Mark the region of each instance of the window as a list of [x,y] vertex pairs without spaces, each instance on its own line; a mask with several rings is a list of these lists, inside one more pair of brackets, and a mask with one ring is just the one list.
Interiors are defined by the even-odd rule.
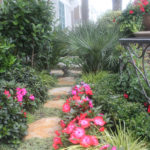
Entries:
[[65,27],[65,14],[64,5],[60,0],[59,3],[59,14],[60,24],[63,30]]

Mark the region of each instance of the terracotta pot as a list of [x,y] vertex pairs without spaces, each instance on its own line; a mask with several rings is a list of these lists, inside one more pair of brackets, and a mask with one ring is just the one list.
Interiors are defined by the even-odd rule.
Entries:
[[144,14],[143,18],[143,22],[144,28],[146,31],[150,31],[150,14]]

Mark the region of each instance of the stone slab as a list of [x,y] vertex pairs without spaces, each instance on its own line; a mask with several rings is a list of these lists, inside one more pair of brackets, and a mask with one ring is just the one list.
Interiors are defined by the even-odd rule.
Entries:
[[69,70],[69,71],[71,74],[80,75],[82,74],[82,71],[78,70]]
[[55,108],[62,109],[62,107],[65,102],[65,100],[60,100],[54,101],[50,100],[52,101],[46,101],[48,102],[44,104],[44,107],[49,108]]
[[75,83],[75,78],[73,77],[62,77],[64,78],[59,78],[58,81],[58,85],[74,85]]
[[30,124],[29,123],[28,131],[28,135],[23,139],[26,140],[33,138],[44,138],[53,137],[55,136],[55,132],[56,130],[60,130],[62,128],[59,126],[59,122],[61,119],[57,117],[52,117],[48,118],[43,118],[37,121]]
[[51,70],[50,74],[55,75],[63,76],[63,74],[64,74],[62,70]]
[[62,95],[60,96],[65,95],[69,95],[69,94],[71,91],[72,87],[57,87],[59,88],[54,88],[49,90],[48,93],[48,95],[57,96]]

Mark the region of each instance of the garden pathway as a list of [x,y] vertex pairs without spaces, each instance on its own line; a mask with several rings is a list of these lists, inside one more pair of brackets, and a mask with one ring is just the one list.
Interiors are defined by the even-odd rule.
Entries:
[[[52,109],[50,108],[62,109],[62,107],[65,101],[64,97],[65,97],[70,94],[68,93],[70,92],[72,87],[75,83],[75,78],[70,76],[68,77],[62,77],[62,75],[63,75],[61,70],[54,70],[50,73],[58,75],[59,76],[57,85],[55,88],[48,90],[48,95],[54,98],[52,98],[45,103],[43,107],[45,108]],[[44,138],[53,137],[55,134],[55,130],[60,130],[59,121],[62,120],[58,117],[52,116],[54,117],[46,117],[36,121],[28,125],[28,134],[25,138],[25,140],[31,139],[34,138]],[[70,71],[72,75],[76,76],[80,74],[81,73],[80,71],[76,71],[72,70],[73,71]]]

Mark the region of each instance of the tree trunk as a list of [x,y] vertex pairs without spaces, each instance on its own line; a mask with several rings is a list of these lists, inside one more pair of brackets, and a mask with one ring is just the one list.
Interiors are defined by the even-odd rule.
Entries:
[[112,10],[115,11],[122,10],[122,0],[112,0]]

